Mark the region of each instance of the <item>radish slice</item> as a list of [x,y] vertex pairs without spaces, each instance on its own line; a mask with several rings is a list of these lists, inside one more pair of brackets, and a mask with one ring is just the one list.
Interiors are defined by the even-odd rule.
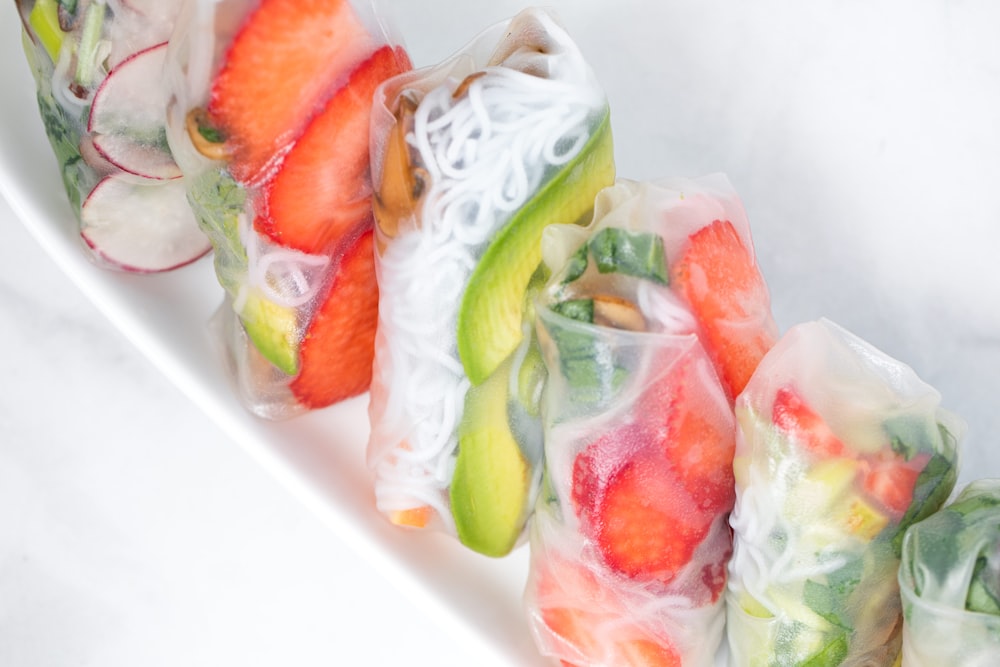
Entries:
[[81,234],[85,241],[103,261],[125,271],[147,273],[169,270],[191,262],[206,254],[210,248],[209,240],[199,228],[195,217],[187,202],[183,181],[145,182],[123,175],[111,175],[100,181],[84,201],[81,212]]
[[88,132],[93,135],[93,145],[104,158],[125,172],[157,180],[179,178],[181,173],[171,155],[166,140],[166,125],[167,88],[163,82],[163,72],[166,60],[167,46],[165,42],[140,51],[127,58],[111,70],[96,92],[92,104],[88,121]]
[[144,22],[158,28],[162,27],[168,31],[176,19],[179,9],[179,2],[167,2],[163,0],[122,0],[122,6],[140,15]]

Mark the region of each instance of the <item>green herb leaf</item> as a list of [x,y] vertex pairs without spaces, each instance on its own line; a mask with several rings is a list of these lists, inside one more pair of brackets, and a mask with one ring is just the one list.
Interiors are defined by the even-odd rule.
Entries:
[[553,307],[554,311],[566,317],[580,322],[593,323],[594,319],[594,303],[593,299],[573,299],[557,303]]
[[588,249],[587,244],[583,244],[567,261],[562,282],[564,285],[572,282],[578,279],[585,273],[589,263],[588,256]]
[[838,635],[822,649],[807,660],[802,663],[800,667],[834,667],[841,664],[847,657],[849,649],[848,635],[845,633]]
[[644,232],[636,232],[610,227],[601,230],[593,236],[589,243],[589,247],[599,271],[603,273],[619,273],[653,281],[664,286],[669,283],[663,239],[657,234]]

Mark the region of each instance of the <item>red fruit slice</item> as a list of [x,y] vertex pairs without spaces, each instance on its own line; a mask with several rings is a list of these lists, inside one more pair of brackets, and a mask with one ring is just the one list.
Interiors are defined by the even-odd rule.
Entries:
[[674,406],[668,426],[670,435],[664,440],[667,455],[679,479],[701,510],[713,513],[731,510],[735,500],[735,485],[732,465],[735,451],[735,432],[724,425],[714,421],[679,400]]
[[[581,564],[560,559],[554,562],[535,565],[536,597],[540,605],[539,616],[544,626],[544,632],[554,639],[545,643],[556,646],[562,655],[580,656],[581,664],[614,665],[618,667],[680,667],[680,659],[673,647],[655,640],[646,632],[628,620],[629,611],[618,596],[607,590],[596,577]],[[571,606],[551,606],[547,604],[550,600],[569,601]],[[560,663],[565,667],[575,667],[576,663],[564,658]]]
[[678,490],[677,485],[663,472],[664,462],[660,456],[648,455],[633,459],[610,479],[597,509],[594,524],[596,541],[609,568],[633,578],[654,579],[667,583],[691,560],[694,550],[706,535],[710,525]]
[[380,49],[352,73],[346,85],[330,98],[322,112],[314,118],[282,162],[280,169],[266,190],[265,216],[255,220],[255,227],[278,244],[314,254],[322,252],[331,243],[353,230],[370,216],[372,191],[369,173],[369,131],[371,107],[375,89],[382,81],[409,68],[410,64],[404,51],[387,46]]
[[731,510],[735,499],[733,460],[735,452],[735,421],[720,395],[713,399],[714,372],[693,356],[687,356],[675,362],[669,372],[656,382],[645,395],[640,412],[656,428],[656,438],[667,458],[674,473],[694,500],[700,510],[714,514]]
[[373,39],[347,0],[262,0],[256,10],[248,17],[231,44],[211,90],[207,113],[227,138],[227,144],[232,156],[231,171],[237,179],[246,182],[258,175],[287,143],[295,139],[346,75],[376,47]]
[[914,491],[919,475],[929,459],[929,455],[922,454],[907,463],[900,455],[886,453],[874,460],[869,461],[869,466],[865,473],[862,485],[865,492],[897,517],[903,515],[912,504]]
[[853,457],[853,453],[833,432],[823,418],[808,405],[795,390],[789,387],[782,387],[777,391],[772,408],[772,421],[778,429],[795,439],[801,446],[821,459],[844,457]]
[[631,423],[602,436],[578,455],[574,463],[572,492],[572,500],[579,516],[592,515],[596,512],[607,482],[629,456],[629,452],[635,452],[649,448],[652,438],[647,428],[643,424]]
[[777,331],[770,314],[769,295],[766,285],[750,253],[729,221],[717,220],[690,235],[688,247],[672,268],[672,281],[691,307],[705,334],[707,347],[715,360],[732,397],[736,397],[743,389],[765,353],[776,343]]
[[324,407],[364,392],[370,386],[378,305],[378,292],[375,278],[373,232],[370,228],[344,253],[325,300],[314,315],[304,336],[300,350],[301,371],[290,384],[291,390],[301,404],[310,409]]
[[690,560],[696,547],[706,537],[713,516],[697,510],[681,486],[667,471],[667,463],[658,447],[649,448],[637,453],[613,471],[602,470],[600,448],[603,441],[599,440],[585,450],[574,466],[574,496],[589,500],[590,504],[577,507],[585,533],[595,541],[606,565],[611,569],[634,579],[651,580],[669,583]]
[[681,667],[681,660],[674,650],[657,642],[647,639],[636,639],[617,643],[616,647],[619,652],[612,664],[619,665],[627,665],[631,667]]

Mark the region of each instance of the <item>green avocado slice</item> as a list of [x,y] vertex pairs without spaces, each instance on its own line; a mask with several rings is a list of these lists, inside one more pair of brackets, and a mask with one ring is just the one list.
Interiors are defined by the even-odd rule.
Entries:
[[466,396],[463,419],[459,427],[459,450],[450,488],[450,504],[460,542],[477,552],[494,557],[506,555],[515,545],[523,529],[529,503],[532,471],[512,429],[509,414],[509,388],[511,363],[509,359],[483,384],[471,388]]
[[522,339],[522,302],[529,282],[541,259],[541,239],[544,228],[552,223],[576,223],[591,210],[597,193],[614,182],[615,174],[610,116],[607,112],[582,151],[539,191],[497,234],[476,266],[465,290],[457,321],[458,352],[466,373],[473,385],[480,385],[513,351]]
[[299,367],[297,329],[297,316],[294,308],[279,305],[272,302],[256,291],[251,291],[242,310],[239,314],[247,335],[260,353],[285,374],[293,376],[298,373]]
[[57,63],[64,39],[64,34],[59,25],[58,13],[59,9],[57,0],[37,0],[29,13],[28,21],[31,28],[46,51],[53,63]]

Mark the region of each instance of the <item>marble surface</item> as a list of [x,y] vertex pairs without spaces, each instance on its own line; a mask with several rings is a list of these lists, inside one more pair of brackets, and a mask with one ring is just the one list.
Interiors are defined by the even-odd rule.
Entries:
[[102,667],[242,665],[246,666],[359,664],[466,665],[480,663],[423,614],[291,495],[136,350],[58,269],[0,200],[0,227],[7,231],[0,247],[0,350],[0,532],[0,664],[27,667],[98,666]]
[[[995,119],[1000,108],[1000,44],[993,35],[1000,7],[990,2],[787,3],[769,0],[750,7],[718,0],[661,2],[550,1],[588,56],[611,99],[620,176],[638,178],[726,171],[744,199],[781,327],[822,316],[832,318],[910,365],[942,392],[944,403],[969,421],[962,479],[1000,475],[995,435],[1000,429],[1000,285],[993,266],[1000,247],[1000,133]],[[391,583],[244,451],[231,435],[133,346],[60,270],[4,204],[0,204],[0,314],[0,631],[0,665],[178,665],[482,664],[485,658]],[[430,64],[456,50],[482,27],[512,14],[525,2],[388,1],[417,64]]]

